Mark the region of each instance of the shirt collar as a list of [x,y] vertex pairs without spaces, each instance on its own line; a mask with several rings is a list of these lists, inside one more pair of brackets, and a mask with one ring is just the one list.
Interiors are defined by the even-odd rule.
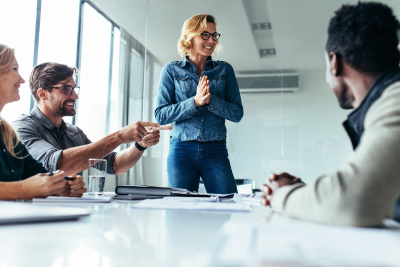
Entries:
[[62,130],[66,127],[65,123],[62,119],[62,122],[59,130],[45,115],[41,112],[37,106],[36,106],[32,109],[31,113],[34,117],[40,121],[44,126],[50,130],[54,129],[54,128],[61,131]]
[[[187,54],[184,59],[180,62],[180,67],[184,67],[192,61],[189,60],[189,56]],[[205,65],[210,64],[212,64],[212,68],[216,67],[215,66],[215,62],[213,61],[211,56],[209,56],[207,60]]]
[[180,67],[183,67],[181,68],[185,67],[188,62],[190,62],[188,58],[188,56],[184,56],[186,57],[181,61],[180,62]]

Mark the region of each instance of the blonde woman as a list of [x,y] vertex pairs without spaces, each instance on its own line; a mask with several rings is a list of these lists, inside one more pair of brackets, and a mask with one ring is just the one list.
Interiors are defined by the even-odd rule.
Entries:
[[232,66],[226,62],[213,60],[211,56],[218,51],[220,34],[216,29],[216,20],[212,15],[200,14],[190,18],[184,23],[178,45],[178,50],[183,60],[168,63],[163,69],[160,81],[157,107],[155,111],[155,117],[158,123],[163,124],[175,123],[171,136],[167,167],[169,182],[171,187],[185,188],[191,191],[198,191],[200,176],[208,193],[233,193],[238,192],[228,157],[226,142],[227,133],[224,120],[239,122],[243,116],[243,108],[237,82]]
[[[43,168],[42,164],[31,157],[24,146],[20,141],[16,133],[10,125],[0,116],[0,200],[31,199],[35,197],[44,197],[56,194],[67,196],[80,196],[86,191],[82,177],[78,176],[74,181],[68,181],[64,180],[65,173],[63,172],[46,174],[47,170]],[[20,84],[25,82],[18,72],[18,63],[15,57],[13,49],[1,44],[0,45],[0,113],[6,104],[20,100],[19,90]]]

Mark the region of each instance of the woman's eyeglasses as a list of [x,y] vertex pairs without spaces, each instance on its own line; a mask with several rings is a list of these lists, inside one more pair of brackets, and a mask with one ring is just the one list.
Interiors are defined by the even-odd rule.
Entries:
[[209,36],[212,36],[212,38],[215,42],[216,41],[220,38],[221,34],[216,32],[215,32],[212,34],[206,31],[203,32],[199,34],[202,38],[203,40],[207,40],[211,37]]

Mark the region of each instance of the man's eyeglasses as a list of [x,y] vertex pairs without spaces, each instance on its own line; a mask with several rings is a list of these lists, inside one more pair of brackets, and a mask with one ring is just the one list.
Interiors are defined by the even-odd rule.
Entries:
[[79,86],[71,87],[73,86],[64,85],[66,86],[56,87],[49,87],[44,89],[51,89],[49,88],[56,89],[60,89],[64,91],[65,95],[72,95],[72,92],[75,92],[77,96],[78,94],[79,96],[80,91],[80,87]]
[[212,38],[215,42],[216,41],[220,38],[221,34],[216,32],[215,32],[212,34],[206,31],[203,32],[199,34],[202,38],[203,40],[207,40],[211,37],[209,36],[212,36]]

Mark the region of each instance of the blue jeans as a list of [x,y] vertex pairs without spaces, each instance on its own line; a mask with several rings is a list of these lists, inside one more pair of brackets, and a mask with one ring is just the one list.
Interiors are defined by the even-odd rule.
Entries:
[[394,219],[399,222],[400,222],[400,198],[399,196],[395,204],[394,209]]
[[183,188],[192,191],[198,191],[200,178],[201,177],[208,193],[218,193],[222,194],[233,193],[237,193],[237,188],[231,168],[225,141],[211,141],[207,142],[189,141],[180,141],[179,139],[171,138],[170,147],[167,163],[167,169],[170,186],[176,188]]

